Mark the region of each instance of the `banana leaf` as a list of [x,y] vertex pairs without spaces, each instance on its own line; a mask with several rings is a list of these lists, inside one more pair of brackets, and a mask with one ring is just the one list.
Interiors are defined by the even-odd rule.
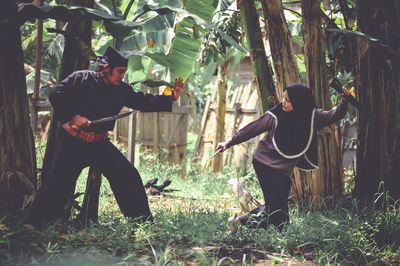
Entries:
[[68,21],[80,17],[94,20],[115,21],[119,20],[119,18],[111,15],[103,11],[79,6],[66,6],[62,5],[56,6],[42,6],[26,5],[22,10],[18,12],[17,21],[22,25],[26,21],[32,19],[45,19],[49,18],[64,21]]
[[[165,18],[150,18],[140,22],[127,22],[109,14],[105,11],[82,7],[70,6],[47,6],[43,7],[31,6],[25,6],[19,13],[19,21],[22,23],[29,19],[37,18],[42,19],[51,18],[66,21],[79,17],[83,17],[95,20],[102,20],[107,24],[107,28],[115,34],[138,36],[138,33],[165,27],[171,27],[170,19],[172,13],[176,13],[180,20],[175,27],[176,34],[172,40],[168,54],[145,52],[138,56],[145,55],[159,64],[168,68],[170,72],[170,77],[172,81],[177,77],[182,77],[185,81],[189,75],[196,60],[199,55],[202,43],[199,32],[205,33],[207,28],[211,28],[219,32],[224,39],[230,44],[243,52],[247,51],[226,34],[210,22],[218,4],[218,0],[187,0],[182,2],[184,9],[166,6],[164,7],[156,7],[146,6],[147,11],[153,11],[164,15],[157,15]],[[131,52],[136,48],[134,47],[128,47],[126,52]]]
[[[35,71],[33,71],[27,75],[26,78],[27,90],[27,94],[33,94],[34,92],[35,75]],[[51,78],[51,73],[48,71],[42,69],[40,72],[40,88],[41,88],[47,85],[49,87],[48,82]]]
[[382,40],[371,37],[371,36],[361,32],[352,30],[344,30],[338,29],[328,28],[324,30],[330,32],[335,32],[340,34],[349,35],[359,36],[364,38],[369,41],[372,45],[380,46],[381,47],[388,52],[389,52],[390,55],[394,55],[396,54],[393,50],[389,45],[384,44]]
[[140,83],[148,87],[152,87],[153,88],[155,87],[166,86],[170,88],[174,88],[174,84],[161,80],[157,80],[147,79],[145,80],[137,81],[130,83],[133,86],[139,83]]
[[175,27],[176,34],[172,40],[171,46],[168,54],[166,55],[159,53],[146,53],[146,55],[158,63],[169,68],[170,74],[170,79],[173,80],[177,77],[181,77],[185,80],[187,79],[195,62],[199,56],[202,44],[202,40],[199,36],[199,31],[206,32],[206,28],[211,28],[219,32],[224,39],[230,44],[243,52],[247,51],[226,34],[211,23],[211,20],[215,11],[218,1],[206,0],[208,1],[188,0],[185,1],[183,6],[185,10],[169,7],[168,8],[177,12],[182,19]]

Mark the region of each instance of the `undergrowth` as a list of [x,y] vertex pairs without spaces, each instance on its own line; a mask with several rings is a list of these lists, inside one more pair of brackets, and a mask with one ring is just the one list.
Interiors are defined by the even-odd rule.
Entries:
[[[364,206],[349,197],[330,202],[322,201],[316,206],[298,203],[290,208],[290,221],[281,233],[274,227],[270,227],[266,230],[241,227],[234,233],[230,233],[227,225],[228,218],[241,212],[239,205],[229,188],[228,181],[232,178],[244,178],[253,194],[262,202],[262,194],[253,171],[243,174],[229,167],[224,168],[222,173],[216,174],[191,161],[186,166],[186,174],[182,175],[181,166],[172,165],[155,159],[151,154],[137,153],[136,164],[144,182],[157,177],[160,183],[168,179],[172,181],[169,191],[160,196],[149,196],[150,205],[155,219],[154,223],[137,224],[133,221],[127,219],[121,214],[108,184],[104,179],[101,189],[99,207],[99,223],[82,228],[71,223],[58,222],[50,226],[43,232],[30,231],[23,227],[21,219],[13,216],[5,217],[0,220],[0,265],[134,265],[179,265],[183,264],[208,265],[275,263],[357,264],[398,264],[400,260],[400,215],[399,202],[394,202],[385,194],[379,194],[374,204]],[[86,186],[87,170],[78,178],[77,191],[83,192]],[[77,211],[73,210],[72,218],[76,216]]]

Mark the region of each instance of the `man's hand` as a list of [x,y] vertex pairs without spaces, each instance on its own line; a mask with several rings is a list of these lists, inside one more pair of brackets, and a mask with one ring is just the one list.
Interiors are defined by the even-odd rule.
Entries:
[[89,121],[89,119],[85,117],[79,115],[76,115],[71,119],[70,123],[72,128],[77,129],[88,128],[90,126]]
[[347,89],[343,87],[342,90],[343,92],[339,94],[339,95],[343,102],[347,103],[349,101],[346,99],[347,98],[345,97],[350,95],[349,89],[348,91]]
[[183,79],[180,77],[175,79],[175,85],[173,90],[172,91],[172,96],[173,100],[177,100],[180,96],[182,90],[183,84]]
[[227,143],[229,142],[220,142],[219,144],[218,142],[217,149],[217,150],[221,149],[221,152],[224,152],[227,148]]

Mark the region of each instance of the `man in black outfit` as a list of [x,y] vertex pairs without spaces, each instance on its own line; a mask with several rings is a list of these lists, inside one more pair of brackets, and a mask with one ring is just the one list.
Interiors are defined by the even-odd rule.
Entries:
[[153,219],[139,172],[107,138],[107,131],[112,130],[116,121],[111,121],[98,124],[90,125],[90,121],[118,114],[124,106],[144,112],[150,112],[171,111],[173,101],[179,98],[183,84],[181,78],[175,80],[175,87],[171,96],[160,95],[156,96],[133,91],[130,85],[122,81],[127,68],[128,59],[112,47],[108,47],[106,53],[100,58],[96,71],[76,71],[55,86],[49,98],[55,112],[55,116],[63,125],[60,144],[55,157],[47,182],[39,191],[30,209],[26,222],[40,229],[48,222],[61,217],[63,213],[63,207],[70,193],[73,189],[80,172],[89,165],[97,168],[108,180],[121,210],[126,217],[136,218],[140,221],[151,220]]

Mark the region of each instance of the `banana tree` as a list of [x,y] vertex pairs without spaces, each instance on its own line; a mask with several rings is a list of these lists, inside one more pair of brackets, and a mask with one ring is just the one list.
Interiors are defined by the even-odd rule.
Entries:
[[268,38],[271,49],[271,55],[272,55],[275,72],[278,98],[281,99],[283,92],[283,88],[295,82],[301,82],[300,76],[295,56],[293,49],[293,45],[291,33],[288,24],[284,15],[282,1],[280,0],[264,0],[262,3],[263,11],[268,27],[267,31],[268,33]]
[[[145,56],[168,69],[169,75],[169,80],[173,80],[177,77],[181,77],[185,80],[189,76],[198,57],[199,57],[202,45],[202,34],[204,35],[209,28],[219,32],[224,39],[233,46],[244,52],[244,48],[210,22],[218,4],[218,0],[197,1],[199,0],[187,0],[181,8],[170,6],[157,7],[145,5],[143,12],[154,12],[158,14],[156,17],[148,18],[141,21],[129,21],[109,22],[106,26],[107,31],[113,36],[118,36],[124,40],[121,45],[121,51],[133,58],[130,60],[137,60],[137,57]],[[166,30],[173,28],[175,32],[171,42],[164,43],[169,49],[167,54],[160,52],[152,52],[148,49],[141,51],[137,51],[147,43],[147,48],[155,45],[154,40],[161,39],[167,41],[171,39],[162,33],[155,39],[150,38],[157,36],[156,32],[164,30],[166,34],[171,32]],[[177,14],[177,21],[175,24],[171,23],[172,14]],[[146,41],[142,40],[146,35]]]
[[[293,83],[301,82],[299,71],[294,53],[291,33],[285,16],[283,10],[283,6],[281,0],[264,0],[262,3],[264,16],[266,20],[268,29],[268,38],[270,46],[277,83],[277,93],[280,97],[282,96],[284,87]],[[311,188],[312,173],[295,169],[294,173],[291,176],[292,183],[291,198],[293,201],[306,200],[310,195],[314,195],[316,194]]]
[[29,120],[29,108],[26,87],[24,68],[24,58],[21,43],[20,25],[17,20],[18,13],[16,1],[0,1],[0,40],[2,44],[2,48],[0,52],[0,159],[0,217],[14,212],[27,206],[34,196],[36,188],[36,171],[35,148],[34,140]]
[[[308,86],[313,90],[317,107],[325,109],[330,109],[332,105],[329,90],[327,68],[325,54],[325,48],[323,40],[323,35],[321,25],[321,6],[316,2],[302,0],[301,3],[303,19],[303,32],[305,45],[304,50],[306,61]],[[333,125],[326,127],[317,134],[319,169],[313,173],[313,196],[325,197],[340,194],[342,191],[342,165],[338,148],[338,144],[336,139],[337,133],[335,127]]]
[[241,14],[243,27],[250,50],[250,56],[256,81],[259,98],[261,114],[274,106],[276,96],[275,87],[273,79],[273,74],[266,55],[264,45],[262,38],[259,17],[257,13],[255,3],[252,1],[237,1]]
[[[225,139],[224,133],[225,131],[225,123],[226,101],[228,74],[245,54],[232,47],[228,42],[224,40],[218,31],[211,31],[207,36],[204,49],[202,53],[203,57],[203,63],[208,65],[215,62],[218,69],[217,92],[217,101],[216,124],[214,145],[216,149],[217,144]],[[238,43],[242,42],[242,35],[240,29],[240,13],[237,11],[233,12],[218,13],[219,18],[215,19],[214,20],[220,30],[228,35]],[[211,162],[211,167],[215,173],[222,170],[223,162],[223,158],[221,154],[218,154]]]
[[379,183],[384,182],[384,189],[397,199],[400,197],[399,185],[400,181],[400,114],[399,110],[400,98],[400,74],[399,65],[400,51],[398,30],[399,22],[398,17],[400,13],[398,1],[368,1],[357,1],[357,20],[358,30],[363,34],[356,38],[356,58],[354,70],[355,76],[355,85],[360,102],[365,106],[365,111],[359,113],[359,123],[358,134],[359,144],[357,152],[357,170],[355,182],[354,195],[361,200],[372,202],[376,193],[381,192]]
[[[162,8],[146,7],[147,11],[153,11],[160,15],[167,15],[174,12],[181,16],[181,20],[175,27],[176,33],[167,55],[160,53],[152,53],[145,51],[140,53],[151,58],[158,63],[165,66],[169,69],[172,79],[177,76],[188,77],[196,57],[199,53],[201,45],[201,41],[198,34],[200,32],[206,32],[205,27],[216,28],[209,22],[218,1],[192,1],[186,1],[184,8],[166,7]],[[92,20],[102,20],[110,33],[126,36],[133,33],[142,31],[147,33],[159,29],[152,24],[153,18],[149,18],[139,22],[128,22],[101,10],[81,7],[55,6],[38,7],[32,6],[27,6],[19,12],[18,22],[22,23],[28,19],[38,18],[42,19],[51,18],[66,21],[76,18],[83,17]],[[79,46],[82,53],[88,58],[93,58],[94,54],[92,53],[89,45]],[[243,49],[224,33],[220,34],[230,43],[240,49]],[[48,159],[44,164],[44,174],[50,164]],[[130,54],[138,54],[136,50]],[[78,39],[74,42],[82,43]],[[198,37],[192,41],[193,36]],[[49,147],[55,147],[50,143]],[[48,154],[45,158],[51,158]],[[165,23],[162,25],[170,25]]]

